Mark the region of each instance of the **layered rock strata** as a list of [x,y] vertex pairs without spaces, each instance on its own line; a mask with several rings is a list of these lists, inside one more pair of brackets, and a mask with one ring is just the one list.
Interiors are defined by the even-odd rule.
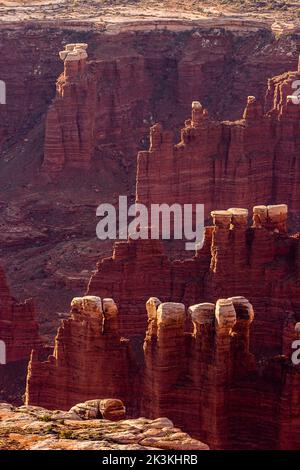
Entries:
[[131,354],[128,340],[120,337],[118,325],[118,312],[117,307],[113,300],[109,298],[102,299],[92,296],[73,298],[69,319],[63,320],[57,332],[53,354],[49,356],[47,361],[40,361],[37,351],[32,352],[28,371],[26,399],[27,403],[34,404],[52,409],[54,408],[67,409],[79,402],[96,398],[114,397],[126,401],[128,396],[133,373],[131,369],[132,365]]
[[171,261],[165,254],[160,240],[132,240],[116,242],[112,257],[103,259],[98,263],[96,273],[91,277],[88,288],[88,294],[102,296],[112,296],[119,305],[121,332],[126,336],[143,336],[146,325],[146,318],[143,305],[154,291],[162,301],[174,301],[183,303],[187,306],[200,301],[212,301],[235,294],[240,294],[251,299],[256,313],[256,324],[252,334],[252,349],[261,354],[271,354],[282,351],[282,335],[284,323],[290,312],[294,312],[299,320],[300,299],[299,274],[300,251],[299,234],[289,235],[287,231],[287,205],[254,206],[253,210],[252,223],[248,217],[248,210],[241,208],[232,208],[220,211],[212,211],[213,225],[205,227],[205,238],[203,248],[197,252],[193,258],[182,261]]
[[29,358],[32,348],[38,348],[41,344],[38,332],[38,324],[35,318],[34,304],[32,299],[25,300],[25,303],[18,303],[11,295],[3,270],[0,266],[0,355],[0,364],[4,364]]
[[77,44],[67,44],[64,51],[59,52],[60,59],[64,61],[64,71],[57,81],[56,90],[56,98],[50,107],[47,114],[44,153],[44,162],[43,169],[45,173],[62,170],[65,167],[88,169],[91,163],[92,153],[94,149],[94,127],[95,111],[97,103],[97,97],[95,83],[91,76],[87,70],[87,55],[86,50],[88,45],[83,43]]
[[297,216],[300,205],[298,186],[300,175],[298,164],[300,149],[300,101],[298,97],[300,65],[297,70],[269,79],[265,103],[261,103],[253,96],[249,96],[242,118],[236,121],[217,121],[211,118],[207,110],[197,101],[192,102],[192,114],[190,119],[186,120],[179,143],[174,146],[172,132],[164,129],[161,124],[155,124],[150,130],[150,144],[149,151],[141,151],[138,155],[136,197],[137,201],[146,205],[166,203],[170,205],[174,203],[185,204],[204,204],[206,217],[215,206],[228,207],[234,204],[249,209],[254,205],[265,201],[270,204],[277,204],[283,201],[289,205],[290,213]]
[[[182,303],[172,302],[162,302],[154,296],[147,301],[148,325],[144,341],[144,368],[134,370],[127,357],[127,362],[119,352],[118,361],[111,357],[112,339],[98,354],[96,363],[102,364],[102,374],[94,364],[94,379],[91,375],[87,347],[92,348],[91,338],[85,337],[79,340],[78,331],[74,329],[63,346],[65,356],[69,356],[69,363],[53,368],[53,358],[43,363],[32,359],[29,369],[27,392],[27,404],[41,405],[48,400],[49,408],[56,408],[59,400],[62,409],[69,409],[70,390],[75,390],[75,381],[62,379],[62,371],[65,377],[76,377],[78,399],[94,398],[73,407],[70,412],[84,418],[95,418],[106,413],[112,419],[118,419],[124,411],[119,401],[96,400],[95,397],[121,396],[121,389],[129,416],[145,416],[153,419],[165,416],[197,438],[206,442],[214,449],[298,449],[300,441],[300,419],[299,406],[300,366],[293,363],[290,353],[258,361],[250,351],[250,329],[254,316],[253,305],[243,296],[217,299],[216,304],[207,302],[193,305],[186,309]],[[98,309],[89,297],[79,299],[82,304],[89,304],[88,310],[92,316]],[[80,350],[81,368],[78,367],[78,352],[74,350],[74,340]],[[103,360],[109,361],[109,376],[104,372]],[[88,374],[89,380],[82,388],[83,380]],[[49,397],[52,390],[52,404]]]
[[226,299],[219,299],[216,304],[208,303],[197,304],[189,307],[187,314],[188,320],[192,322],[192,333],[185,333],[186,312],[184,305],[170,302],[162,303],[156,298],[152,298],[147,302],[148,320],[148,327],[144,344],[145,362],[144,400],[141,411],[150,416],[156,416],[163,412],[177,423],[188,428],[191,433],[205,440],[214,449],[297,449],[300,441],[299,427],[300,423],[299,402],[300,368],[292,363],[290,355],[279,356],[258,362],[249,351],[250,341],[250,326],[254,317],[253,307],[245,297],[238,296]]

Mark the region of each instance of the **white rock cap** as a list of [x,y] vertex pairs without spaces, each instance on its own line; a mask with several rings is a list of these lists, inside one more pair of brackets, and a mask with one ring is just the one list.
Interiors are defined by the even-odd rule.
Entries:
[[285,204],[281,204],[279,205],[268,205],[267,208],[268,212],[268,216],[271,218],[275,216],[286,215],[288,211],[288,206]]
[[212,324],[214,321],[215,317],[214,313],[215,309],[215,304],[211,303],[199,303],[201,304],[196,304],[191,306],[188,308],[188,312],[191,317],[192,322],[198,324]]
[[161,303],[158,307],[157,312],[157,322],[158,326],[162,324],[165,325],[180,325],[184,323],[185,319],[185,308],[184,304],[180,303],[170,302]]
[[88,44],[84,43],[73,43],[65,45],[65,50],[59,52],[59,56],[61,60],[72,61],[76,61],[80,60],[85,59],[88,57],[86,50],[88,46]]
[[232,300],[228,299],[219,299],[218,301],[217,299],[215,314],[217,323],[219,327],[231,328],[235,325],[236,321],[236,313]]
[[76,308],[80,313],[84,313],[93,317],[97,317],[102,316],[102,305],[101,298],[96,296],[85,296],[83,297],[75,297],[71,302],[71,308]]
[[223,217],[221,218],[226,217],[231,218],[232,214],[232,213],[228,211],[230,210],[215,210],[211,211],[211,216],[214,217]]
[[232,215],[248,217],[248,209],[242,208],[229,208],[228,210]]
[[202,106],[200,102],[198,101],[193,101],[192,104],[192,109],[202,109]]
[[157,316],[157,309],[161,302],[158,298],[154,297],[150,297],[146,303],[146,308],[148,315],[148,319],[151,320],[155,320]]
[[253,209],[253,213],[258,214],[266,214],[267,212],[267,206],[263,205],[257,205],[259,206],[254,206]]

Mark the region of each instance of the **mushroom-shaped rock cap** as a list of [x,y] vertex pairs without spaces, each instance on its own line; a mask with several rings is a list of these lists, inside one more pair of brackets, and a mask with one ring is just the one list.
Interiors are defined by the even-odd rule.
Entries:
[[259,206],[254,206],[253,209],[253,213],[256,214],[265,214],[266,216],[267,212],[267,206],[263,205],[257,205]]
[[233,215],[236,216],[241,216],[248,217],[248,209],[242,208],[229,208],[228,211],[229,212]]
[[214,210],[210,212],[213,219],[213,224],[219,227],[222,227],[227,228],[230,226],[232,215],[232,213],[227,210]]
[[159,327],[161,325],[166,326],[178,326],[182,325],[185,321],[185,306],[181,303],[170,302],[161,303],[158,307],[157,312],[157,323]]
[[65,50],[68,51],[73,51],[76,45],[75,43],[70,43],[66,45],[65,46]]
[[188,308],[188,312],[190,316],[193,323],[198,324],[213,324],[214,322],[215,317],[214,313],[215,309],[215,304],[211,303],[202,303],[194,305],[193,305]]
[[230,210],[214,210],[212,211],[211,212],[211,216],[214,217],[219,217],[221,218],[226,217],[231,218],[232,213],[228,211]]
[[88,44],[86,43],[76,43],[74,48],[77,49],[81,49],[86,50],[88,48]]
[[117,316],[118,314],[118,309],[116,304],[112,298],[104,298],[102,302],[103,306],[103,312],[106,319],[109,319]]
[[65,59],[67,61],[77,61],[88,58],[87,57],[87,53],[83,50],[81,50],[77,49],[79,50],[74,50],[74,52],[68,52],[68,53]]
[[88,315],[92,317],[97,317],[102,316],[102,307],[101,298],[96,296],[85,296],[83,297],[76,297],[72,299],[71,305],[72,311],[76,311],[78,313],[84,314]]
[[192,104],[192,109],[202,109],[202,106],[200,102],[198,101],[193,101]]
[[250,104],[256,102],[256,97],[254,96],[248,96],[247,99],[247,103]]
[[227,300],[231,300],[235,309],[236,313],[237,319],[243,320],[247,320],[251,322],[253,321],[254,317],[254,312],[253,307],[249,300],[242,296],[234,296],[236,297],[231,297]]
[[61,60],[65,60],[66,56],[67,58],[68,52],[69,51],[63,50],[65,51],[61,51],[59,52],[59,56]]
[[70,52],[76,50],[74,49],[79,49],[86,50],[88,48],[88,44],[86,43],[70,43],[66,45],[65,46],[65,50]]
[[278,205],[267,205],[268,215],[271,220],[273,217],[282,216],[286,216],[288,211],[288,206],[285,204],[282,204]]
[[157,309],[161,302],[158,298],[154,297],[150,297],[146,303],[146,308],[148,316],[149,321],[154,320],[156,319],[157,315]]
[[235,325],[236,321],[236,313],[232,300],[228,299],[219,299],[216,304],[216,308],[215,313],[217,323],[220,328],[224,327],[227,328],[231,328]]

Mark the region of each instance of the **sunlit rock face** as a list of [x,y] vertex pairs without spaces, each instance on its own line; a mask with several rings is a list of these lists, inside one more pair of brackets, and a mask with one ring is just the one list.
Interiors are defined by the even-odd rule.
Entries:
[[[129,354],[130,349],[128,341],[125,350],[120,347],[121,340],[116,329],[117,307],[112,299],[101,300],[94,296],[73,299],[70,319],[64,322],[58,333],[53,355],[46,361],[41,361],[33,354],[28,371],[26,403],[32,405],[41,405],[48,402],[51,409],[61,408],[67,411],[59,416],[64,419],[106,419],[117,421],[123,419],[126,409],[128,417],[146,416],[155,420],[165,416],[214,449],[296,449],[299,445],[300,414],[298,405],[300,396],[300,368],[292,362],[292,341],[299,337],[298,324],[291,316],[284,333],[285,354],[258,360],[251,352],[251,328],[255,327],[255,318],[253,306],[245,296],[235,296],[216,300],[216,304],[207,302],[191,305],[188,309],[180,302],[162,302],[156,297],[151,297],[146,303],[148,322],[142,350]],[[67,412],[73,400],[76,404]],[[111,397],[115,398],[105,399],[105,392]],[[109,312],[105,319],[104,311]],[[89,335],[92,329],[94,336]]]

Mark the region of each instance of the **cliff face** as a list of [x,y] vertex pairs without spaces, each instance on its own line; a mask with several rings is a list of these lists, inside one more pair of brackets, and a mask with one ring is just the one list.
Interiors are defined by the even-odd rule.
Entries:
[[[4,156],[10,160],[15,158],[23,168],[31,166],[34,147],[36,163],[40,164],[43,151],[43,129],[46,113],[46,144],[43,157],[49,162],[49,168],[60,170],[63,149],[67,153],[72,149],[77,153],[86,150],[88,155],[82,159],[82,168],[86,168],[92,147],[92,156],[99,164],[113,156],[120,161],[125,158],[126,165],[134,162],[137,149],[147,145],[146,141],[149,125],[159,120],[169,127],[177,128],[188,111],[189,103],[195,99],[200,99],[214,115],[237,117],[243,105],[246,94],[255,94],[259,99],[263,98],[265,79],[285,70],[292,69],[295,62],[298,38],[286,36],[275,42],[272,33],[265,24],[248,29],[234,30],[218,28],[209,22],[201,27],[186,24],[170,25],[149,24],[146,29],[141,26],[128,25],[127,29],[108,32],[100,28],[92,29],[83,24],[79,27],[64,24],[62,28],[54,28],[45,23],[41,25],[38,21],[34,24],[19,25],[16,29],[2,26],[0,33],[3,46],[1,61],[1,79],[7,83],[7,105],[0,108],[0,135]],[[86,71],[76,83],[74,77],[66,80],[64,74],[57,80],[57,96],[50,105],[54,92],[53,84],[60,70],[57,52],[66,43],[77,43],[84,40],[89,43],[89,59]],[[89,106],[90,115],[86,114],[86,126],[82,143],[78,137],[78,130],[83,126],[82,117]],[[58,105],[63,89],[67,92],[65,97]],[[70,133],[76,138],[70,141]],[[242,46],[240,39],[241,33],[243,37]]]
[[[177,423],[187,428],[192,435],[200,436],[214,449],[296,449],[299,444],[299,428],[300,418],[298,406],[299,401],[299,367],[292,364],[287,356],[278,356],[262,362],[257,362],[249,351],[250,326],[254,316],[252,305],[243,297],[233,297],[226,299],[219,299],[216,304],[208,303],[197,304],[189,307],[186,319],[185,305],[171,302],[162,303],[156,298],[152,298],[147,302],[148,318],[148,327],[144,344],[145,366],[142,412],[148,416],[158,416],[163,412]],[[185,333],[185,321],[192,322],[192,333]]]
[[152,203],[204,204],[206,217],[214,207],[229,207],[233,205],[249,208],[254,204],[265,202],[275,204],[284,200],[289,206],[291,214],[297,215],[300,205],[298,188],[300,175],[298,156],[300,152],[300,145],[298,137],[300,133],[300,105],[296,103],[295,86],[300,77],[300,65],[297,72],[289,72],[269,80],[265,103],[266,113],[263,112],[263,105],[252,96],[248,97],[247,103],[242,119],[231,122],[227,121],[219,122],[210,118],[207,110],[198,102],[192,102],[192,118],[187,120],[182,130],[180,143],[173,146],[173,138],[169,131],[164,131],[161,125],[157,124],[150,129],[150,150],[139,152],[138,159],[136,197],[137,201],[148,206]]
[[59,53],[64,63],[64,72],[59,78],[56,85],[57,91],[57,95],[56,99],[49,109],[46,121],[46,130],[44,150],[44,163],[43,168],[45,172],[60,171],[65,167],[89,169],[94,147],[94,141],[95,111],[97,104],[95,81],[87,72],[86,67],[87,52],[86,52],[87,44],[70,44],[66,46],[66,50]]
[[[130,417],[142,415],[152,418],[166,416],[194,436],[206,442],[214,449],[295,449],[299,447],[300,416],[298,406],[300,378],[299,367],[292,364],[290,358],[291,346],[288,355],[271,358],[262,362],[257,362],[249,350],[250,342],[250,326],[254,316],[253,307],[246,298],[240,296],[218,300],[216,304],[203,303],[190,306],[187,312],[184,304],[171,302],[161,303],[158,298],[151,298],[147,301],[148,325],[144,342],[144,368],[134,370],[128,356],[128,342],[123,352],[120,348],[120,338],[110,336],[115,329],[115,324],[103,325],[103,330],[93,342],[88,336],[82,337],[74,326],[61,344],[59,330],[53,355],[44,363],[33,356],[29,365],[26,404],[43,406],[47,402],[50,409],[59,407],[67,410],[72,402],[106,396],[122,396]],[[86,297],[72,300],[73,312],[69,323],[74,323],[79,314],[74,311],[80,305],[84,306],[81,316],[86,317],[89,309],[89,318],[99,322],[98,298]],[[99,350],[95,360],[90,353],[97,345]],[[118,355],[111,353],[118,343]],[[89,332],[91,323],[84,327]],[[110,301],[110,307],[115,309],[115,305]],[[109,341],[103,342],[105,334]],[[115,321],[115,317],[111,315],[110,320]],[[77,356],[80,350],[80,364]],[[91,372],[92,357],[94,366]],[[78,406],[69,411],[78,410]]]
[[27,300],[23,303],[18,303],[11,297],[3,269],[0,268],[0,340],[5,343],[5,347],[6,363],[29,358],[31,349],[40,345],[40,341],[38,333],[38,325],[35,319],[35,315],[34,306],[32,300]]
[[132,377],[130,351],[128,341],[121,338],[118,329],[117,307],[112,299],[101,299],[97,297],[73,298],[71,309],[71,315],[69,319],[63,320],[57,334],[53,353],[46,362],[40,362],[37,352],[33,350],[29,366],[27,384],[26,401],[31,404],[37,404],[52,409],[56,408],[67,409],[79,402],[88,399],[112,397],[127,401],[130,381]]
[[[192,100],[200,100],[213,117],[220,119],[234,119],[241,115],[246,95],[255,95],[258,101],[263,99],[268,78],[288,70],[295,70],[300,35],[283,35],[276,39],[267,24],[257,21],[243,21],[212,17],[200,22],[161,21],[133,22],[105,27],[88,23],[38,21],[15,24],[2,24],[0,28],[1,55],[0,60],[1,79],[7,83],[7,104],[0,107],[0,200],[19,213],[20,227],[15,231],[16,219],[7,220],[5,206],[0,208],[2,259],[11,282],[24,298],[33,296],[37,299],[37,309],[43,329],[50,336],[55,333],[57,312],[68,309],[69,300],[86,281],[96,259],[111,250],[96,240],[94,218],[97,205],[103,201],[114,202],[117,194],[134,195],[137,149],[148,149],[149,127],[159,121],[168,129],[178,129],[188,114]],[[85,72],[67,79],[62,66],[57,53],[68,44],[82,43],[89,43]],[[62,174],[47,185],[38,172],[42,166],[43,174]],[[87,168],[91,165],[91,171],[73,171],[74,167]],[[54,87],[58,76],[57,95]],[[46,147],[43,139],[46,126]],[[49,297],[49,288],[56,294]],[[15,262],[22,268],[14,269]],[[61,144],[64,137],[66,147]]]
[[[143,57],[121,58],[115,61],[97,60],[87,62],[86,44],[66,44],[66,50],[60,52],[60,56],[64,62],[64,72],[58,79],[56,86],[56,97],[47,112],[44,151],[43,172],[50,174],[59,172],[65,168],[75,168],[85,170],[102,165],[101,158],[107,154],[118,156],[120,160],[127,154],[136,148],[134,141],[146,131],[145,124],[150,113],[149,104],[142,108],[140,106],[144,94],[149,95],[150,91],[150,81],[146,74],[144,61]],[[122,149],[115,144],[122,144]]]
[[112,295],[119,306],[121,332],[126,336],[143,336],[146,320],[143,306],[148,297],[154,292],[163,301],[183,302],[186,306],[201,301],[212,301],[235,294],[241,294],[252,300],[256,313],[256,324],[252,334],[252,349],[259,353],[266,354],[282,351],[282,335],[284,322],[290,312],[298,312],[300,295],[298,278],[299,274],[299,235],[290,235],[286,233],[287,208],[284,204],[277,206],[254,206],[252,227],[248,227],[247,210],[235,209],[228,211],[212,211],[214,225],[205,228],[205,240],[203,248],[197,252],[193,258],[182,261],[171,261],[165,256],[160,240],[129,240],[125,242],[116,242],[112,258],[103,258],[98,264],[96,273],[91,277],[87,294],[103,296]]

